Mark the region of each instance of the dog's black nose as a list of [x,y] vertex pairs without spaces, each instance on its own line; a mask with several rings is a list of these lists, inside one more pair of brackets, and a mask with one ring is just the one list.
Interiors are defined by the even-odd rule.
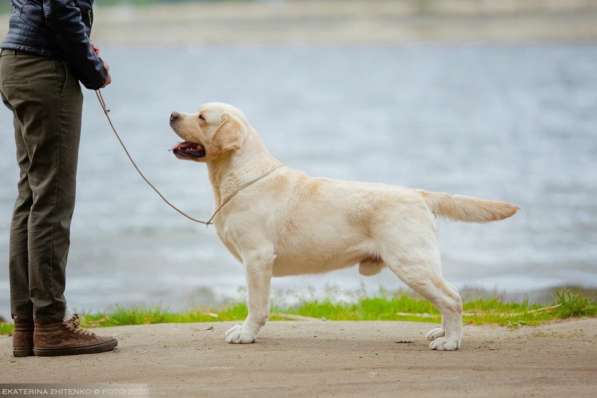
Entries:
[[170,122],[173,122],[179,119],[182,116],[177,112],[172,112],[170,116]]

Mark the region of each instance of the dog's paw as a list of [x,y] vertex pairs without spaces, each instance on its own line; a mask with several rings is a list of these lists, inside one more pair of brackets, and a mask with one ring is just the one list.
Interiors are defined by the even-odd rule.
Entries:
[[445,351],[454,351],[460,348],[461,343],[458,339],[443,337],[438,337],[430,343],[430,347],[432,350]]
[[241,325],[236,325],[231,328],[226,332],[225,337],[225,342],[232,344],[249,344],[254,343],[256,338],[255,334],[247,330]]
[[446,336],[445,335],[445,329],[441,328],[437,328],[430,330],[426,335],[426,339],[430,341],[432,341],[440,337]]

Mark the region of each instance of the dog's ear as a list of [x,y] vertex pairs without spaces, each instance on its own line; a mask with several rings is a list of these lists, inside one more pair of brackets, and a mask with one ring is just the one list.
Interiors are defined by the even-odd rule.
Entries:
[[244,126],[234,117],[226,113],[222,115],[221,122],[212,139],[212,145],[214,153],[223,153],[238,150],[241,146],[245,135],[244,132]]

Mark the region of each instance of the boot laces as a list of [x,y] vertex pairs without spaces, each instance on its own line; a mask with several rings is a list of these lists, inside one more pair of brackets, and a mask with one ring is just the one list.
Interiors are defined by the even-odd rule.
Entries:
[[71,318],[64,323],[65,327],[70,331],[73,333],[85,336],[90,336],[88,337],[94,336],[94,333],[88,330],[80,328],[80,318],[78,314],[74,314]]

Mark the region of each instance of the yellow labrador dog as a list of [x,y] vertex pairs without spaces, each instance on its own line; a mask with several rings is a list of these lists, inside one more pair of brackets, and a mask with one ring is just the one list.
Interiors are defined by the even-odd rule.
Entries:
[[245,321],[227,331],[225,338],[228,343],[252,343],[268,318],[271,277],[326,272],[358,264],[360,274],[373,276],[387,266],[403,281],[415,291],[432,302],[442,314],[442,327],[429,331],[430,348],[436,350],[458,350],[462,341],[462,301],[457,291],[450,287],[443,278],[434,216],[441,216],[460,221],[473,222],[486,222],[504,219],[515,214],[518,208],[508,203],[381,184],[354,182],[312,177],[287,167],[271,155],[258,134],[241,111],[224,103],[207,103],[193,114],[171,113],[170,126],[184,141],[173,148],[174,154],[181,159],[206,163],[217,206],[223,205],[214,222],[219,238],[233,255],[246,269],[249,314]]

